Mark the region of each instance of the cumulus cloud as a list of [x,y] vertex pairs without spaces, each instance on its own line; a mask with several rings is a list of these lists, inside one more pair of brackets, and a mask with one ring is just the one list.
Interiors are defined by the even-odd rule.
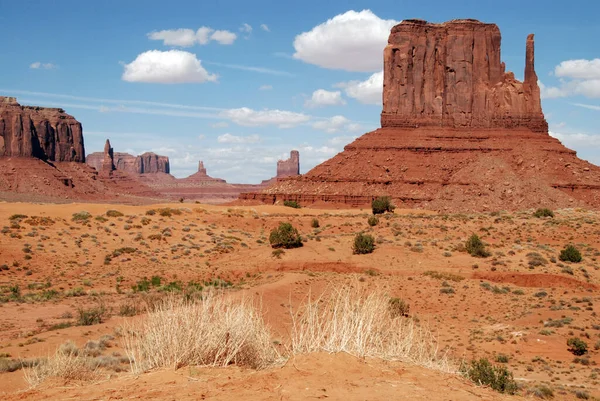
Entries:
[[597,165],[600,165],[600,135],[577,133],[562,133],[551,131],[548,134],[560,140],[565,146],[578,152],[578,156],[587,160]]
[[29,65],[30,69],[47,69],[45,70],[54,69],[58,67],[55,65],[56,64],[50,63],[35,62]]
[[559,77],[566,77],[576,79],[600,79],[600,60],[599,58],[591,60],[582,59],[572,60],[567,60],[560,63],[559,65],[555,67],[555,75]]
[[237,36],[236,34],[225,30],[218,30],[214,32],[213,32],[210,38],[215,41],[222,45],[231,45],[236,40]]
[[253,30],[252,26],[246,23],[243,23],[241,27],[240,26],[240,31],[243,32],[247,33],[251,33]]
[[196,31],[185,28],[170,30],[155,31],[147,34],[148,38],[152,40],[162,40],[164,45],[184,47],[190,47],[196,44],[205,45],[211,41],[215,41],[223,45],[230,45],[236,40],[237,36],[236,34],[225,30],[215,30],[209,27],[202,26]]
[[576,60],[567,60],[560,63],[554,70],[554,75],[559,78],[560,82],[559,86],[547,87],[544,84],[540,83],[542,98],[556,98],[580,95],[590,98],[600,98],[600,59],[587,60],[585,59],[578,59]]
[[343,128],[351,124],[350,120],[345,117],[340,115],[336,115],[336,116],[313,123],[312,126],[315,129],[324,131],[328,133],[335,133],[339,131]]
[[217,81],[217,75],[208,73],[201,64],[194,54],[188,52],[177,50],[162,51],[152,50],[139,54],[135,60],[124,66],[124,72],[121,78],[125,81],[132,82],[163,83],[163,84],[184,83],[201,83],[209,81]]
[[280,128],[290,128],[306,122],[310,120],[310,116],[300,113],[293,112],[274,109],[275,110],[267,109],[258,111],[245,107],[241,108],[233,109],[222,111],[220,114],[221,117],[226,118],[239,125],[246,126],[261,126],[274,125]]
[[270,32],[270,28],[265,24],[261,24],[260,27],[263,31]]
[[365,10],[358,12],[352,10],[336,16],[306,32],[299,34],[294,41],[295,52],[293,57],[307,63],[330,69],[337,69],[361,72],[372,72],[382,69],[383,50],[387,43],[391,28],[399,22],[394,20],[383,20],[369,10]]
[[383,71],[381,71],[371,75],[366,81],[357,81],[357,80],[339,83],[333,86],[344,89],[347,96],[355,99],[364,104],[373,104],[380,105],[382,102],[383,80]]
[[313,92],[311,99],[306,100],[305,107],[312,108],[328,106],[343,105],[347,103],[343,100],[340,91],[328,91],[323,89],[319,89]]
[[232,143],[239,144],[252,143],[256,143],[260,141],[259,136],[255,134],[248,136],[237,136],[227,133],[217,137],[217,142],[222,143]]

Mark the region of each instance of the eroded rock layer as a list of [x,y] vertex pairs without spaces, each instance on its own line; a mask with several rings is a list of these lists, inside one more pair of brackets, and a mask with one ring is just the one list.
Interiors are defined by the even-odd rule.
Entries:
[[277,171],[276,178],[283,178],[287,177],[296,176],[300,174],[299,153],[297,150],[292,150],[290,153],[290,158],[285,160],[279,160],[277,163]]
[[[118,170],[130,174],[150,174],[159,173],[170,174],[170,163],[168,156],[161,156],[151,152],[147,152],[138,156],[134,156],[130,154],[121,152],[114,152],[114,167]],[[98,171],[102,171],[106,155],[102,152],[95,152],[88,155],[86,159],[86,163],[94,168]]]
[[526,127],[536,132],[547,133],[548,127],[541,109],[540,92],[534,67],[534,44],[533,35],[528,36],[526,43],[525,78],[523,82],[516,80],[513,73],[505,71],[500,52],[501,37],[499,29],[495,24],[488,24],[473,20],[456,20],[441,24],[434,24],[419,20],[407,20],[392,28],[384,54],[384,76],[383,109],[381,116],[381,127],[408,127],[431,126],[441,127],[504,128]]
[[537,207],[600,207],[600,168],[579,158],[549,134],[542,110],[534,63],[533,34],[526,41],[526,62],[524,83],[515,80],[512,73],[507,73],[500,58],[500,33],[497,26],[472,20],[457,20],[442,24],[432,24],[418,20],[407,20],[393,28],[384,55],[384,78],[382,128],[364,135],[345,147],[344,151],[301,176],[281,179],[264,191],[241,194],[240,201],[272,203],[293,199],[303,205],[325,204],[367,207],[376,196],[391,196],[398,207],[421,208],[448,211],[516,210]]
[[0,156],[21,157],[32,157],[46,161],[69,162],[85,162],[84,144],[81,124],[73,117],[65,113],[64,109],[27,106],[22,106],[12,97],[0,97]]

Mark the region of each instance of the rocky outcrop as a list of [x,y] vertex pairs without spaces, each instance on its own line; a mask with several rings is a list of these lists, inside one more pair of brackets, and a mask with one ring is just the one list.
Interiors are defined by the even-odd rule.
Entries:
[[56,108],[48,108],[28,106],[22,106],[12,97],[0,97],[0,156],[25,157],[37,158],[45,161],[70,162],[85,162],[84,144],[81,124],[73,117],[65,113],[64,109]]
[[[114,169],[130,174],[154,174],[159,173],[170,174],[170,164],[168,156],[161,156],[151,152],[147,152],[137,157],[127,153],[115,152],[113,156]],[[86,163],[94,168],[98,171],[102,171],[105,160],[105,152],[95,152],[88,155],[86,159]]]
[[100,172],[103,174],[109,174],[116,170],[114,162],[114,153],[113,149],[110,144],[110,142],[107,138],[105,145],[104,150],[103,160]]
[[509,128],[526,127],[536,132],[547,133],[548,127],[541,109],[540,93],[534,68],[534,44],[533,35],[529,35],[526,44],[525,82],[516,81],[513,73],[505,71],[500,52],[501,36],[497,26],[473,20],[456,20],[440,24],[435,24],[420,20],[406,20],[392,29],[384,54],[384,76],[383,109],[381,116],[381,127],[417,127],[428,126],[458,128]]
[[170,174],[170,167],[169,158],[166,156],[161,156],[156,154],[152,152],[146,152],[141,155],[137,156],[134,164],[135,170],[137,174],[150,174],[159,173]]
[[216,183],[225,183],[227,182],[223,179],[210,177],[207,173],[207,171],[204,166],[203,161],[199,161],[198,168],[197,172],[189,176],[177,181],[181,181],[183,183],[193,184],[194,183],[205,183],[209,182]]
[[290,158],[286,160],[279,160],[277,163],[277,173],[276,178],[283,178],[292,176],[296,176],[300,174],[299,153],[297,150],[292,150],[290,153]]
[[279,179],[265,191],[241,194],[240,201],[271,203],[294,200],[305,206],[309,204],[368,207],[376,196],[391,196],[398,207],[432,209],[446,212],[469,211],[517,210],[538,207],[600,207],[600,168],[580,159],[549,134],[540,103],[540,93],[535,72],[533,34],[527,38],[524,82],[517,81],[500,60],[500,33],[496,25],[470,20],[458,20],[440,24],[432,24],[418,20],[407,20],[393,28],[384,55],[384,79],[382,128],[366,134],[346,146],[343,151],[301,176]]

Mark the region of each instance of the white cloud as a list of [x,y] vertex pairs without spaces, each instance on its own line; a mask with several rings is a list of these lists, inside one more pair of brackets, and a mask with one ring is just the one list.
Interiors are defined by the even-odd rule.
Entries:
[[294,77],[294,75],[288,72],[279,70],[270,69],[270,68],[250,66],[245,65],[233,64],[214,62],[204,61],[208,65],[213,65],[227,68],[260,73],[265,74],[284,76]]
[[29,65],[30,69],[54,69],[58,67],[56,65],[52,63],[47,63],[35,62]]
[[595,105],[591,105],[578,103],[574,103],[572,104],[578,107],[586,108],[592,110],[600,111],[600,106]]
[[259,136],[255,134],[248,136],[237,136],[227,133],[217,137],[217,142],[222,143],[233,143],[237,144],[252,143],[256,143],[260,141]]
[[217,75],[208,73],[202,66],[200,62],[193,53],[177,50],[161,51],[153,50],[142,53],[132,62],[124,66],[123,80],[130,82],[164,83],[168,84],[177,83],[200,83],[208,81],[217,81]]
[[211,35],[211,39],[217,42],[222,45],[231,45],[236,40],[237,36],[236,34],[225,30],[217,30]]
[[341,115],[337,115],[327,119],[313,123],[312,126],[315,129],[321,130],[330,133],[335,133],[342,129],[342,128],[350,123],[350,120]]
[[592,60],[581,59],[573,60],[567,60],[562,62],[557,66],[555,68],[555,75],[559,77],[566,77],[574,79],[580,79],[584,80],[593,79],[600,79],[600,59],[597,58]]
[[251,33],[253,30],[252,26],[246,23],[243,23],[241,27],[240,26],[240,31],[243,32],[247,33]]
[[226,122],[219,122],[211,125],[212,128],[226,128],[230,125]]
[[270,32],[270,31],[269,27],[265,24],[261,24],[260,27],[263,31]]
[[399,21],[381,19],[368,9],[358,12],[352,10],[336,16],[306,32],[296,36],[294,43],[295,53],[293,57],[307,63],[326,68],[362,72],[373,72],[381,69],[383,61],[383,50],[387,43],[391,28]]
[[227,110],[220,113],[221,117],[229,119],[238,125],[247,126],[260,126],[275,125],[281,128],[290,128],[306,122],[310,120],[310,116],[304,114],[287,111],[266,109],[264,110],[258,111],[245,107],[241,108]]
[[147,34],[148,38],[152,40],[162,40],[164,45],[176,46],[180,46],[185,47],[193,46],[196,41],[196,36],[195,32],[191,29],[177,29],[175,30],[164,30]]
[[582,59],[564,61],[554,68],[554,75],[559,77],[560,85],[555,87],[547,87],[540,82],[540,86],[542,98],[555,98],[581,95],[590,98],[600,98],[600,58],[590,60]]
[[209,27],[202,26],[196,31],[189,29],[180,29],[156,31],[147,34],[148,38],[152,40],[162,40],[164,45],[172,46],[189,47],[193,46],[195,44],[206,45],[212,40],[224,45],[229,45],[233,43],[237,37],[237,34],[224,30],[215,30]]
[[578,151],[578,156],[584,158],[597,165],[600,165],[600,135],[596,135],[579,133],[560,133],[552,131],[548,133],[559,140],[567,147]]
[[200,134],[198,137],[199,140],[203,140],[207,138],[206,137],[204,134]]
[[343,100],[340,91],[328,91],[323,89],[319,89],[313,92],[312,97],[305,102],[305,107],[313,108],[327,106],[343,105],[347,103]]
[[271,85],[263,85],[259,87],[259,90],[263,91],[272,90],[273,88],[273,86]]
[[347,96],[355,99],[364,104],[375,104],[380,105],[382,102],[383,80],[383,71],[381,71],[371,75],[366,81],[354,81],[342,82],[333,86],[344,89]]

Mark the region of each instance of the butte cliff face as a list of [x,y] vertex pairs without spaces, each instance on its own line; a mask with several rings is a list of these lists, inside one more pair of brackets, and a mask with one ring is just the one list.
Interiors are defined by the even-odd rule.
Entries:
[[464,127],[481,128],[505,128],[526,127],[536,132],[547,133],[548,127],[541,109],[540,93],[534,67],[534,46],[533,35],[529,35],[526,44],[526,62],[524,83],[516,80],[513,73],[505,71],[500,52],[501,36],[499,29],[495,24],[487,24],[472,20],[456,20],[441,24],[433,24],[420,20],[406,20],[392,29],[384,54],[384,76],[383,109],[381,116],[381,127],[413,127],[426,126],[460,128]]
[[[159,173],[170,174],[170,163],[168,156],[161,156],[151,152],[147,152],[137,157],[127,153],[115,152],[113,156],[114,165],[115,169],[130,174],[152,174]],[[90,154],[86,158],[86,163],[94,168],[98,171],[104,170],[105,156],[105,152],[95,152]]]
[[364,135],[345,147],[344,151],[301,176],[281,179],[264,191],[241,194],[240,199],[244,201],[272,203],[284,200],[295,200],[302,204],[325,203],[367,207],[376,196],[391,196],[399,207],[420,208],[449,211],[511,210],[544,207],[600,206],[600,168],[580,159],[556,139],[548,135],[548,127],[541,108],[540,93],[535,72],[533,35],[528,36],[525,43],[525,67],[524,82],[517,81],[511,72],[506,72],[500,55],[501,36],[497,26],[472,20],[457,20],[435,25],[419,20],[407,20],[392,28],[384,54],[383,109],[381,115],[382,128]]
[[286,160],[279,160],[277,163],[277,173],[276,178],[282,178],[294,176],[298,176],[300,174],[299,153],[297,150],[292,150],[290,153],[290,158]]
[[67,162],[85,162],[84,144],[81,124],[73,117],[67,114],[62,109],[25,106],[21,106],[13,97],[0,97],[0,156],[23,157],[32,157],[46,161]]

